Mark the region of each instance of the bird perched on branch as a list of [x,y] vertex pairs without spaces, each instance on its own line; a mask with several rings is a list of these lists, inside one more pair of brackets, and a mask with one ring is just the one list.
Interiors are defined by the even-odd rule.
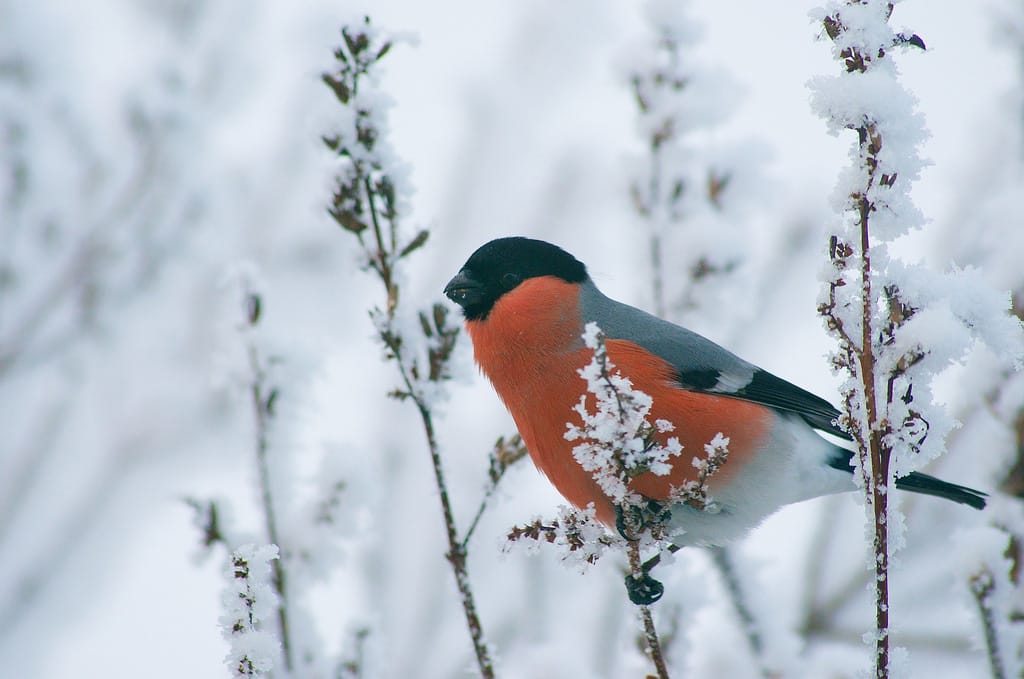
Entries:
[[[603,295],[592,281],[584,264],[559,247],[543,241],[511,236],[491,241],[478,249],[445,287],[445,294],[462,308],[478,365],[510,412],[536,466],[577,509],[594,503],[597,518],[610,527],[616,526],[616,506],[573,456],[574,444],[564,436],[586,386],[577,371],[589,362],[593,354],[581,340],[586,323],[595,321],[605,336],[607,357],[636,388],[654,399],[649,416],[672,423],[675,430],[655,435],[677,437],[684,451],[700,451],[719,434],[728,438],[728,457],[707,483],[717,511],[711,513],[685,503],[673,503],[672,491],[695,479],[698,470],[688,463],[676,463],[667,475],[644,473],[630,480],[630,489],[647,499],[666,504],[671,516],[666,520],[675,544],[721,545],[744,534],[781,506],[826,494],[853,490],[853,452],[823,437],[819,431],[848,441],[852,437],[836,423],[841,413],[827,401],[757,367],[698,334]],[[896,488],[959,502],[978,509],[985,507],[985,493],[914,472],[896,480]]]

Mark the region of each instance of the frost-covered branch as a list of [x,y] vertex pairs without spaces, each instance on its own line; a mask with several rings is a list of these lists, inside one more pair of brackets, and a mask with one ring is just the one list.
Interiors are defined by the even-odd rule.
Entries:
[[[850,376],[842,389],[845,406],[844,424],[858,444],[858,467],[874,528],[873,559],[875,574],[875,677],[890,676],[889,593],[890,528],[894,521],[888,506],[888,492],[892,486],[893,442],[914,425],[913,453],[924,440],[929,425],[910,405],[914,400],[907,371],[923,358],[923,347],[916,343],[898,353],[892,350],[897,330],[916,310],[903,302],[898,285],[880,276],[886,271],[885,252],[873,240],[884,243],[922,221],[909,199],[909,185],[922,168],[917,149],[923,138],[923,124],[913,110],[913,99],[897,81],[895,68],[887,52],[900,42],[888,24],[893,5],[875,0],[865,2],[829,3],[819,17],[832,44],[834,57],[846,65],[843,76],[814,81],[815,105],[835,133],[843,129],[856,130],[858,141],[851,154],[852,164],[840,181],[836,208],[843,217],[843,224],[831,238],[829,252],[833,269],[827,280],[827,298],[818,308],[840,346],[832,361]],[[893,312],[887,320],[881,312],[882,288]],[[896,380],[901,385],[902,417],[894,401]]]
[[999,638],[993,599],[996,587],[993,573],[986,567],[974,574],[969,581],[970,591],[976,602],[982,625],[991,674],[994,679],[1008,679],[1003,658],[1003,652]]
[[505,551],[510,551],[516,544],[526,544],[535,547],[543,543],[554,545],[558,549],[563,563],[583,572],[591,565],[595,564],[609,548],[622,548],[621,537],[610,534],[596,518],[596,510],[592,504],[585,509],[577,510],[561,505],[557,518],[550,519],[535,518],[531,523],[511,528],[506,537]]
[[[509,533],[507,547],[525,540],[537,545],[546,543],[558,546],[563,562],[584,570],[610,549],[625,553],[629,566],[626,582],[630,599],[638,606],[644,632],[645,650],[662,679],[668,678],[667,668],[649,605],[662,597],[664,586],[648,574],[655,561],[643,564],[640,550],[647,548],[668,549],[670,545],[667,521],[671,514],[656,502],[649,500],[630,488],[630,482],[642,474],[666,475],[671,471],[673,459],[682,453],[678,438],[672,437],[663,445],[654,436],[672,431],[672,423],[661,420],[651,423],[648,418],[653,401],[650,396],[633,388],[629,379],[622,376],[608,358],[604,335],[596,323],[589,323],[583,335],[586,346],[592,350],[592,361],[577,371],[587,384],[587,390],[573,409],[582,422],[578,425],[567,423],[566,440],[578,442],[572,451],[576,461],[592,475],[616,511],[619,535],[612,535],[597,519],[593,503],[582,511],[563,507],[555,520],[537,519],[527,525],[514,527]],[[595,402],[595,412],[590,412],[588,398]]]
[[[195,527],[201,532],[204,549],[221,544],[228,552],[232,567],[229,593],[239,591],[242,604],[225,595],[226,612],[222,618],[225,633],[232,642],[232,654],[226,659],[236,676],[270,675],[273,667],[279,662],[284,673],[291,673],[294,668],[294,646],[290,621],[289,579],[283,553],[279,512],[281,499],[275,495],[270,462],[270,429],[280,391],[270,384],[269,367],[276,359],[263,357],[256,335],[263,317],[263,302],[254,282],[255,274],[246,266],[241,266],[236,273],[241,289],[243,319],[238,326],[244,346],[244,375],[234,376],[242,383],[253,411],[254,459],[257,475],[260,520],[262,524],[257,546],[247,537],[237,534],[223,515],[230,505],[221,501],[186,498],[185,502],[193,509]],[[247,623],[239,615],[247,610],[249,618]],[[229,618],[237,622],[223,622]]]
[[478,613],[468,573],[468,541],[489,496],[504,470],[497,474],[492,462],[491,485],[467,534],[460,538],[443,469],[441,448],[435,432],[433,407],[449,377],[449,363],[459,332],[449,321],[447,306],[439,303],[410,317],[400,305],[400,266],[403,260],[426,243],[430,233],[422,229],[408,239],[399,226],[407,212],[406,197],[409,191],[405,168],[389,146],[386,115],[389,103],[378,83],[379,62],[391,49],[394,40],[385,36],[366,19],[361,24],[342,27],[343,44],[335,50],[337,70],[322,77],[341,105],[342,118],[339,130],[324,137],[325,144],[340,160],[330,214],[340,227],[358,238],[363,267],[372,271],[381,282],[385,295],[385,307],[372,309],[370,314],[388,359],[395,360],[402,384],[390,396],[412,402],[419,413],[438,491],[448,545],[447,557],[453,572],[481,677],[494,677],[494,667]]
[[[1024,627],[1020,602],[1022,541],[1020,537],[1001,525],[986,525],[957,535],[957,550],[961,555],[960,566],[969,596],[973,600],[978,617],[978,626],[987,656],[992,677],[998,679],[1021,676],[1024,671],[1024,657],[1020,654],[1024,646]],[[999,516],[997,520],[1019,525],[1022,517],[1019,507],[1008,504],[994,506],[994,510]]]
[[[683,451],[677,437],[669,437],[661,441],[656,437],[674,430],[674,424],[665,420],[648,421],[653,402],[649,395],[634,388],[630,380],[619,373],[608,357],[605,336],[596,323],[588,323],[583,334],[584,343],[593,353],[591,362],[578,371],[587,384],[587,392],[574,408],[583,425],[568,424],[565,439],[579,442],[574,446],[573,455],[584,470],[589,471],[615,508],[619,533],[623,538],[629,569],[626,581],[630,599],[639,606],[647,653],[661,678],[668,678],[668,671],[649,604],[661,598],[665,587],[649,575],[650,567],[642,562],[641,549],[654,547],[660,552],[671,547],[669,527],[670,511],[659,503],[644,497],[630,487],[630,482],[643,474],[668,475],[675,460]],[[680,502],[699,503],[698,508],[703,509],[711,502],[705,488],[707,479],[719,466],[725,455],[726,439],[714,462],[694,458],[693,465],[699,469],[699,478],[676,491],[673,499]],[[588,409],[588,394],[594,402],[594,413]]]
[[278,559],[278,548],[273,545],[259,547],[249,544],[238,547],[230,554],[227,572],[227,584],[222,596],[224,611],[220,620],[222,632],[231,647],[225,660],[235,677],[255,677],[269,675],[282,651],[278,636],[265,628],[264,622],[274,617],[281,607],[273,581],[272,566]]
[[[720,214],[733,177],[733,169],[715,159],[703,157],[699,135],[721,123],[728,110],[724,75],[703,70],[693,57],[700,32],[687,10],[687,3],[653,0],[644,4],[650,36],[632,51],[627,76],[638,111],[638,128],[647,152],[632,172],[629,189],[633,207],[647,229],[653,309],[662,318],[672,309],[690,310],[696,306],[697,287],[736,268],[739,262],[737,253],[721,229],[700,228]],[[672,247],[685,230],[687,248]],[[679,270],[684,273],[683,279],[668,279],[670,272]],[[665,290],[682,290],[678,297],[670,300]],[[667,252],[674,266],[667,271],[664,262]]]
[[815,13],[832,45],[833,57],[843,65],[840,76],[815,78],[811,83],[815,109],[828,123],[833,135],[849,129],[857,133],[849,167],[842,173],[832,201],[842,219],[829,238],[829,265],[818,309],[839,346],[832,358],[835,368],[849,376],[841,389],[846,411],[840,421],[857,443],[857,477],[866,497],[874,533],[871,563],[875,572],[875,675],[886,678],[890,670],[889,564],[892,550],[902,544],[902,517],[890,509],[889,494],[894,479],[912,471],[943,452],[945,438],[954,422],[931,398],[931,380],[952,362],[961,360],[976,338],[1005,349],[1012,343],[1004,305],[968,272],[940,275],[891,259],[887,244],[924,222],[910,198],[910,186],[924,165],[917,151],[925,136],[922,118],[915,110],[915,98],[900,84],[892,53],[897,47],[925,48],[919,36],[896,32],[888,25],[894,6],[886,0],[831,2]]
[[[630,480],[648,472],[660,476],[667,476],[672,470],[672,460],[683,452],[677,437],[669,437],[662,445],[655,436],[673,431],[674,425],[664,419],[651,423],[648,418],[653,402],[649,395],[634,388],[630,380],[619,373],[608,358],[604,335],[596,323],[588,323],[583,336],[584,344],[593,351],[592,361],[578,372],[587,384],[587,389],[574,408],[583,425],[568,424],[565,439],[578,442],[573,449],[574,458],[587,471],[591,473],[606,496],[626,515],[648,510],[649,501],[630,487]],[[639,540],[645,533],[654,544],[667,538],[664,523],[656,520],[632,527],[638,530],[629,537]],[[595,413],[588,410],[588,394],[595,402]],[[681,491],[687,493],[700,492],[688,487]]]
[[[255,433],[255,448],[261,509],[267,543],[276,549],[282,544],[277,511],[277,502],[272,489],[271,471],[268,459],[268,444],[269,424],[280,391],[268,383],[267,369],[269,360],[263,358],[255,342],[250,335],[246,348],[250,374],[249,394],[254,415]],[[272,582],[278,598],[277,617],[285,670],[290,672],[294,666],[289,621],[288,577],[281,558],[271,560]],[[246,322],[251,330],[260,322],[262,313],[262,296],[252,289],[245,291]]]
[[284,362],[280,356],[266,349],[264,296],[256,282],[257,275],[247,264],[234,270],[231,283],[240,286],[242,318],[237,325],[242,345],[228,378],[243,396],[252,413],[253,449],[252,463],[256,480],[256,526],[240,527],[234,518],[234,503],[224,500],[186,498],[195,513],[195,524],[205,550],[222,546],[229,555],[250,544],[264,545],[258,549],[274,549],[275,558],[267,561],[267,583],[273,590],[273,603],[266,606],[273,613],[262,616],[261,634],[274,636],[280,654],[274,663],[275,675],[317,674],[330,665],[340,666],[343,661],[330,657],[317,637],[317,625],[303,605],[310,588],[329,574],[339,563],[339,541],[343,539],[347,522],[340,519],[347,486],[329,462],[320,467],[307,495],[297,481],[295,460],[306,451],[294,441],[282,438],[282,408],[294,404],[293,399],[283,400],[279,368]]

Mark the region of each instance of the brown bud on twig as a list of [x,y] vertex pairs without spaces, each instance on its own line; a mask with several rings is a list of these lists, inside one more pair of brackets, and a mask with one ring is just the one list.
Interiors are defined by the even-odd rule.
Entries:
[[[415,237],[400,251],[399,258],[403,258],[410,254],[424,245],[427,241],[429,237],[429,231],[424,229],[419,231]],[[393,186],[392,188],[392,201],[393,199]]]
[[[340,79],[336,78],[330,74],[324,73],[321,77],[322,81],[333,91],[337,99],[343,104],[347,105],[350,100],[352,92],[347,83]],[[342,51],[338,50],[335,54],[339,59],[344,59],[344,55]]]
[[489,478],[493,484],[497,484],[509,467],[525,457],[529,453],[519,434],[515,434],[506,440],[504,436],[500,437],[496,442],[490,455]]
[[842,31],[844,28],[837,16],[826,16],[823,22],[826,33],[830,39],[834,41]]
[[261,299],[259,294],[250,292],[245,296],[246,317],[250,326],[256,326],[260,320],[262,308]]
[[712,170],[708,170],[707,191],[709,200],[715,207],[720,209],[722,206],[722,195],[729,184],[731,177],[731,173],[717,173]]

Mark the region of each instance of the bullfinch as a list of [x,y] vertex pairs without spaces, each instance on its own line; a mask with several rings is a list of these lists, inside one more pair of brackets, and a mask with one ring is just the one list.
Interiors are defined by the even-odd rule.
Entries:
[[[444,289],[445,295],[461,307],[476,361],[511,414],[535,465],[570,503],[581,509],[593,503],[597,518],[611,528],[616,525],[616,507],[573,456],[574,443],[564,436],[586,386],[577,371],[590,362],[593,353],[581,339],[586,324],[595,321],[604,334],[608,359],[638,389],[654,399],[649,418],[670,421],[676,429],[658,435],[677,437],[687,459],[720,433],[730,440],[724,464],[707,480],[708,494],[715,500],[715,513],[670,500],[672,490],[696,479],[698,471],[690,464],[676,462],[668,475],[642,474],[631,481],[630,488],[649,500],[665,504],[670,514],[667,523],[676,545],[721,545],[742,536],[781,506],[823,495],[853,490],[853,452],[819,435],[820,431],[848,441],[850,436],[837,423],[840,413],[829,402],[755,366],[700,335],[603,295],[591,279],[584,264],[562,249],[547,242],[520,237],[494,239],[476,250]],[[985,507],[985,493],[914,472],[896,480],[896,488],[959,502],[978,509]]]

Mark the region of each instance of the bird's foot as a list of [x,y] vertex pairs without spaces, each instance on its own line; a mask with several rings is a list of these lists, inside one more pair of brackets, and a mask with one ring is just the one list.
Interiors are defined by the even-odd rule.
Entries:
[[[623,538],[630,542],[636,542],[644,530],[652,530],[665,526],[671,517],[671,512],[667,506],[655,500],[647,500],[645,504],[624,506],[616,505],[616,529]],[[650,571],[662,561],[659,553],[643,563],[637,576],[631,573],[626,576],[624,581],[629,599],[635,605],[648,606],[658,601],[664,595],[664,585],[650,575]],[[670,545],[668,550],[675,552],[680,548],[675,545]]]
[[[661,562],[661,553],[655,555],[642,564],[640,577],[635,577],[629,573],[625,578],[625,584],[630,601],[636,605],[642,605],[647,606],[653,604],[661,598],[664,592],[664,585],[650,575],[650,571]],[[680,547],[674,544],[670,544],[667,549],[672,553],[678,552]]]
[[664,595],[664,585],[644,571],[641,576],[637,578],[630,574],[625,577],[625,584],[628,596],[631,602],[636,605],[643,606],[648,606],[658,601]]

